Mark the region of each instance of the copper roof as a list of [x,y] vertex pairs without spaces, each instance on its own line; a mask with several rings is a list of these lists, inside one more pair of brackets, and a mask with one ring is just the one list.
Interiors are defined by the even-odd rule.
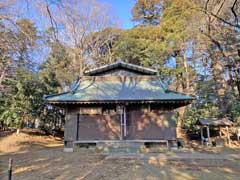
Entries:
[[104,101],[106,102],[139,101],[139,102],[146,101],[150,102],[163,101],[174,102],[172,101],[181,102],[186,101],[188,105],[194,98],[190,96],[173,91],[169,90],[165,84],[161,80],[159,76],[136,76],[132,77],[124,76],[85,76],[79,81],[71,91],[65,93],[46,96],[46,100],[49,102],[77,102],[81,103],[92,102],[100,102]]

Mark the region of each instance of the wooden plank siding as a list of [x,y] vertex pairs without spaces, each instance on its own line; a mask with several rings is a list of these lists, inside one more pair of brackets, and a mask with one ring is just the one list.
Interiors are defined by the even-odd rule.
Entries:
[[173,117],[174,113],[170,111],[156,110],[149,112],[143,112],[135,110],[136,111],[130,111],[128,116],[127,125],[127,135],[126,139],[129,140],[138,140],[136,139],[143,140],[175,140],[176,138],[176,124]]
[[[82,114],[80,114],[80,107],[71,107],[67,112],[65,126],[65,131],[64,140],[67,141],[88,140],[115,140],[120,139],[120,134],[119,115],[115,114],[116,115],[92,114],[88,115]],[[78,128],[77,127],[77,122],[78,124]],[[79,120],[78,122],[78,118],[79,116]]]
[[120,130],[119,119],[118,115],[111,116],[109,115],[80,115],[80,121],[78,131],[79,129],[79,136],[78,140],[119,140],[120,138]]
[[[120,115],[116,114],[100,114],[78,115],[80,111],[80,107],[70,108],[66,116],[65,133],[65,141],[68,142],[80,141],[105,140],[120,140],[121,138],[120,119]],[[176,140],[176,124],[173,117],[173,111],[159,110],[143,111],[139,109],[133,109],[129,108],[127,112],[126,119],[127,117],[127,136],[122,138],[125,140]],[[79,123],[77,120],[79,115]],[[76,126],[78,122],[78,127]]]

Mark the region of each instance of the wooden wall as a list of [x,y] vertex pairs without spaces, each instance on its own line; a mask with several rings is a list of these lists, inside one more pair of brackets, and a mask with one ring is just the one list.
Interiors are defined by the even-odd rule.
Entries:
[[153,111],[147,112],[143,112],[135,110],[136,111],[130,111],[128,116],[127,131],[127,135],[126,139],[130,139],[133,140],[137,139],[144,140],[175,140],[176,138],[176,124],[173,117],[174,115],[172,111],[155,110]]
[[[78,140],[119,140],[121,139],[120,120],[120,115],[112,113],[106,114],[107,113],[99,114],[88,114],[90,115],[82,114],[79,115],[79,125],[77,129],[77,124],[78,115],[80,111],[80,107],[69,107],[67,113],[66,117],[65,130],[65,136],[64,138],[66,142],[72,142]],[[163,108],[157,110],[139,109],[139,106],[132,106],[135,108],[127,108],[126,119],[127,117],[127,136],[122,138],[129,140],[176,140],[176,125],[175,121],[173,117],[174,115],[173,111],[167,110]],[[77,131],[78,129],[78,139],[77,138]],[[103,109],[107,109],[104,106]],[[114,107],[110,107],[111,110]]]
[[[87,140],[119,140],[120,138],[120,122],[119,118],[120,116],[116,114],[92,114],[88,115],[82,114],[78,115],[80,111],[80,107],[71,107],[67,112],[66,118],[65,129],[64,140],[66,141]],[[79,125],[77,129],[77,121],[79,115],[79,122],[78,120]],[[77,137],[77,131],[78,129],[78,140]]]
[[79,136],[78,140],[119,140],[120,138],[120,132],[119,117],[116,115],[111,116],[109,115],[81,115],[80,117],[79,130]]

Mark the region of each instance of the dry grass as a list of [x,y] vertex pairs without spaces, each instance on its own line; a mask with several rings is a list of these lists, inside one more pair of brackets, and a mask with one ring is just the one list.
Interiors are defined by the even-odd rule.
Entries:
[[28,180],[33,179],[33,180],[42,179],[46,180],[51,179],[65,180],[72,179],[87,179],[92,180],[96,179],[101,180],[107,179],[140,180],[145,179],[150,180],[165,179],[184,180],[197,179],[236,180],[240,178],[240,150],[222,150],[216,153],[199,152],[193,153],[173,152],[157,154],[147,154],[143,156],[129,157],[117,156],[115,157],[105,156],[86,149],[81,149],[80,151],[72,153],[64,153],[61,141],[55,138],[34,133],[24,132],[19,135],[11,134],[0,138],[0,179],[6,179],[8,158],[13,158],[14,165],[13,170],[13,178],[17,180],[20,179]]
[[51,136],[46,136],[40,131],[38,130],[24,129],[20,132],[22,133],[16,134],[16,132],[15,131],[11,131],[7,133],[5,132],[0,134],[0,156],[1,154],[10,153],[14,153],[19,152],[17,153],[23,152],[26,150],[28,150],[28,147],[31,146],[31,148],[38,147],[36,148],[43,147],[52,147],[61,146],[62,144],[62,140],[58,138],[55,138]]

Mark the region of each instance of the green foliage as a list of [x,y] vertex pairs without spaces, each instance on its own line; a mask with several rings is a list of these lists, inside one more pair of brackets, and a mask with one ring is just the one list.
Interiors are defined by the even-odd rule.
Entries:
[[[239,124],[240,116],[240,104],[232,94],[231,92],[225,91],[224,95],[219,95],[218,91],[219,89],[220,84],[217,82],[213,80],[207,80],[203,81],[198,82],[195,90],[196,94],[197,100],[190,108],[188,108],[185,114],[184,125],[185,128],[191,129],[195,129],[196,127],[195,123],[198,119],[203,118],[216,118],[227,117],[234,121],[237,124]],[[222,104],[226,101],[229,103]],[[223,100],[224,98],[228,99],[223,101]]]
[[[34,122],[38,117],[42,120],[48,119],[48,122],[52,120],[51,111],[47,114],[48,116],[44,115],[44,109],[47,108],[43,98],[44,94],[56,93],[58,88],[62,88],[60,83],[61,78],[65,77],[66,80],[61,82],[71,82],[65,75],[71,75],[69,69],[65,69],[71,64],[66,59],[66,49],[58,45],[53,45],[53,53],[50,54],[49,58],[50,63],[45,65],[46,67],[51,69],[48,74],[46,70],[45,72],[46,76],[40,79],[40,75],[36,70],[36,62],[33,61],[34,52],[38,46],[38,41],[41,37],[37,35],[38,33],[36,28],[30,20],[26,19],[21,19],[16,23],[17,29],[16,34],[12,34],[16,41],[14,41],[14,48],[11,49],[11,54],[8,52],[2,52],[9,55],[9,60],[1,64],[5,70],[5,73],[10,72],[5,79],[1,82],[0,104],[1,102],[0,111],[0,121],[8,126],[13,127],[22,128],[25,122]],[[11,63],[11,67],[7,65]]]
[[42,110],[43,99],[42,98],[44,90],[45,92],[43,85],[38,82],[37,76],[30,72],[26,72],[23,68],[18,68],[16,72],[16,76],[14,79],[10,79],[5,82],[5,84],[9,88],[2,94],[2,98],[4,98],[3,105],[1,111],[0,119],[4,121],[7,125],[11,126],[22,127],[24,122],[27,120],[32,120],[37,117],[38,117]]
[[183,46],[183,42],[184,43],[191,38],[193,40],[192,38],[193,34],[191,33],[194,29],[193,30],[194,26],[190,26],[193,21],[195,17],[196,19],[198,15],[194,9],[195,5],[196,6],[194,2],[190,0],[170,0],[172,1],[167,1],[167,3],[165,4],[163,16],[161,21],[160,28],[162,35],[163,35],[166,42],[172,48],[178,49]]
[[188,108],[185,113],[185,115],[183,127],[187,129],[195,129],[196,127],[196,122],[201,118],[215,118],[222,117],[221,111],[217,105],[218,104],[208,103],[207,103],[200,105],[197,103],[195,104],[193,104],[192,107]]
[[137,0],[137,1],[132,9],[132,20],[136,22],[140,23],[140,25],[155,25],[159,24],[162,13],[163,0]]
[[124,31],[121,36],[120,39],[115,45],[113,49],[116,58],[120,58],[127,61],[131,63],[137,64],[145,66],[153,66],[161,68],[165,62],[165,60],[167,57],[167,53],[164,44],[162,44],[162,37],[159,33],[158,28],[154,26],[139,26],[141,27],[136,27],[132,29]]
[[40,36],[38,36],[36,27],[35,26],[29,19],[21,19],[16,23],[18,30],[17,34],[16,32],[17,40],[16,54],[18,65],[22,67],[24,66],[27,68],[33,68],[35,64],[34,63],[32,60],[32,54],[37,47],[37,40],[40,39]]
[[65,87],[66,86],[73,82],[74,80],[77,76],[76,72],[73,71],[73,67],[71,65],[71,59],[65,47],[57,42],[53,42],[52,44],[51,42],[51,50],[47,60],[40,66],[40,70],[39,74],[40,78],[47,87],[48,88],[48,92],[56,93],[62,91]]
[[34,123],[36,119],[39,119],[51,128],[56,127],[56,121],[59,120],[63,123],[63,113],[61,110],[53,108],[54,107],[49,108],[49,107],[44,100],[44,95],[47,94],[56,93],[57,87],[59,87],[58,81],[53,79],[48,79],[49,81],[40,80],[38,77],[38,74],[27,71],[22,68],[18,68],[16,71],[16,77],[12,79],[9,79],[3,83],[7,86],[7,90],[2,93],[0,97],[1,104],[0,111],[0,121],[3,121],[7,126],[12,127],[22,128],[26,122],[30,122]]
[[240,126],[240,101],[235,100],[235,101],[232,102],[230,110],[233,117],[233,121],[239,126]]

